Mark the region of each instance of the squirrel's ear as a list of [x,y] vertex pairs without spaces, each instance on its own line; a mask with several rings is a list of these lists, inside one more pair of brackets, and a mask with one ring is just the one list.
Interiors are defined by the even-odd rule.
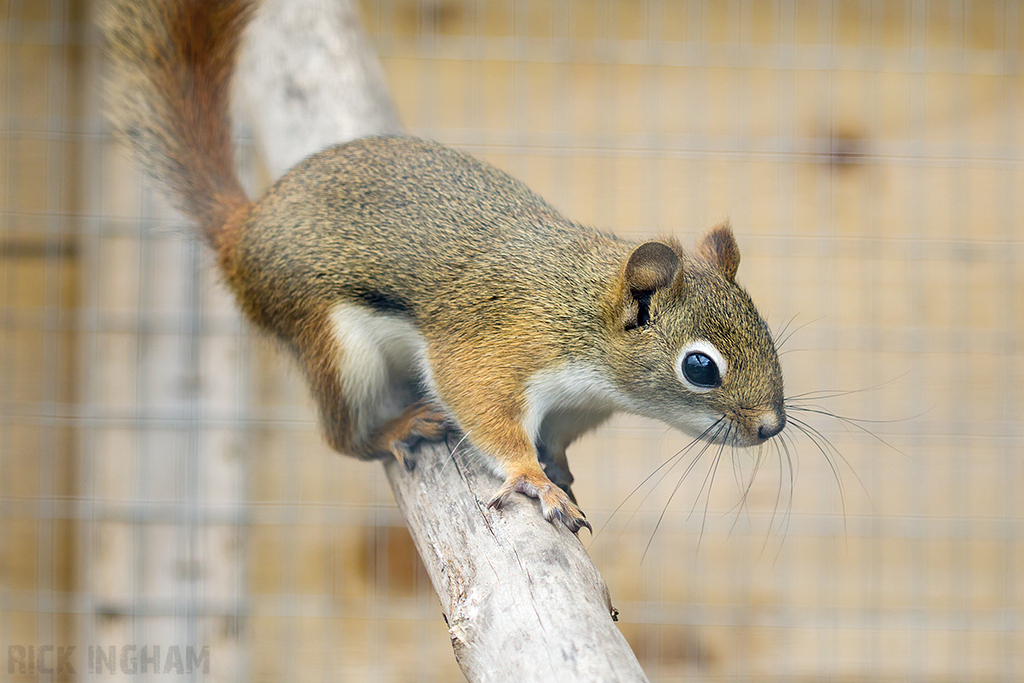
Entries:
[[632,329],[646,325],[650,318],[650,298],[656,291],[673,284],[680,267],[680,259],[677,253],[665,243],[650,240],[636,247],[626,263],[624,277],[626,301],[625,324],[626,329]]
[[648,295],[670,284],[674,281],[679,265],[680,259],[674,250],[663,242],[651,241],[637,246],[630,256],[625,268],[625,281],[627,286],[634,298],[638,295]]
[[726,221],[714,227],[703,236],[697,244],[696,253],[720,271],[730,281],[734,281],[740,261],[740,253],[729,222]]

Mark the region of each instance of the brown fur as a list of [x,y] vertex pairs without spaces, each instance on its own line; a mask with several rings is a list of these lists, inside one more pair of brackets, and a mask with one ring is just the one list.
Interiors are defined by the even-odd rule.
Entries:
[[235,173],[228,113],[230,82],[241,34],[255,9],[252,3],[241,0],[209,3],[205,0],[151,1],[143,2],[110,2],[103,21],[115,70],[110,82],[112,118],[121,134],[137,152],[157,180],[168,186],[180,209],[198,223],[211,246],[221,252],[222,226],[249,204]]
[[[541,499],[545,516],[577,529],[588,524],[571,499],[564,447],[615,410],[630,410],[692,431],[717,418],[723,426],[707,438],[738,444],[761,443],[766,424],[784,424],[781,374],[771,336],[746,293],[734,283],[740,254],[728,224],[713,229],[690,254],[671,238],[636,244],[572,223],[522,184],[489,165],[438,144],[405,136],[368,137],[329,148],[300,162],[253,204],[247,200],[233,171],[228,106],[230,76],[241,33],[254,8],[250,0],[115,0],[104,23],[113,67],[113,120],[144,166],[201,227],[243,312],[292,351],[307,375],[329,444],[336,450],[365,458],[389,454],[410,465],[410,450],[421,439],[437,440],[453,422],[494,461],[507,480],[491,503],[497,507],[515,490]],[[719,386],[696,391],[680,378],[679,355],[695,342],[712,344],[729,364]]]

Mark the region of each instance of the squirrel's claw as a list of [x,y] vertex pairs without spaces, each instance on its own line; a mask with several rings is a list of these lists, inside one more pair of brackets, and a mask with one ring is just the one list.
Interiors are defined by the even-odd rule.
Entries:
[[510,476],[488,504],[488,508],[501,508],[512,493],[519,492],[540,501],[544,517],[550,522],[559,521],[575,534],[584,527],[592,532],[592,527],[581,510],[570,500],[569,495],[543,475],[524,474]]
[[406,441],[396,440],[389,445],[389,452],[405,467],[406,471],[411,472],[415,469],[415,459],[412,454],[410,446]]

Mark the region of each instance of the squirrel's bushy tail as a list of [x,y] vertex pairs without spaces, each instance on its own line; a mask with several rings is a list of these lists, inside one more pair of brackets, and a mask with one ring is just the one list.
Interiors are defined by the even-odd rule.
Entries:
[[198,223],[207,242],[224,257],[228,230],[249,203],[235,172],[230,124],[230,81],[243,30],[254,12],[253,0],[110,0],[102,22],[111,63],[109,115],[120,136],[125,139],[144,168],[168,190],[177,207]]

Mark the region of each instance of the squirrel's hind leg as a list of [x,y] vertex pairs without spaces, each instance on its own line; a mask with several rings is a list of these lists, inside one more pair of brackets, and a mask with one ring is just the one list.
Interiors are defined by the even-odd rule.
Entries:
[[320,410],[328,442],[336,450],[365,460],[393,456],[411,470],[415,464],[411,453],[421,441],[442,441],[452,428],[447,416],[436,403],[422,397],[418,365],[425,343],[411,323],[400,318],[381,314],[358,304],[342,303],[330,308],[323,320],[323,333],[311,336],[324,341],[307,347],[307,370]]
[[415,462],[412,451],[422,442],[439,442],[445,440],[453,427],[447,416],[427,399],[421,399],[406,409],[402,414],[386,423],[375,432],[366,446],[366,452],[375,455],[392,455],[410,471],[414,470]]

